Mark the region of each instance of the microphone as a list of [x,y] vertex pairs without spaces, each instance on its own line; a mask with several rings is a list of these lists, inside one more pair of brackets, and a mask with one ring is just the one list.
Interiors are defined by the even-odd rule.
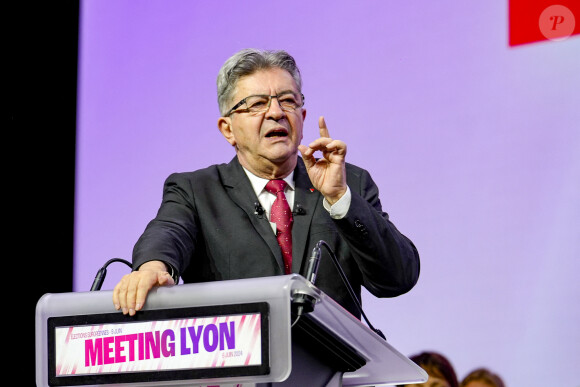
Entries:
[[314,248],[312,252],[310,257],[307,262],[305,271],[304,272],[303,277],[313,284],[314,284],[316,279],[318,268],[320,262],[321,256],[321,249],[318,243]]
[[306,215],[306,211],[305,210],[300,203],[296,203],[295,207],[296,207],[294,211],[291,213],[294,215]]
[[113,258],[106,262],[101,269],[99,269],[91,287],[90,291],[97,291],[101,289],[103,283],[106,276],[107,270],[105,269],[109,266],[108,265],[114,262],[120,262],[124,263],[131,268],[132,268],[132,264],[129,262],[123,259],[119,258]]
[[[386,341],[385,335],[380,330],[373,327],[363,310],[360,302],[357,297],[344,272],[340,265],[339,261],[330,247],[324,240],[320,240],[316,245],[307,263],[304,275],[313,285],[316,278],[321,253],[319,247],[324,246],[328,252],[341,277],[341,278],[357,308],[366,322],[369,328]],[[315,299],[307,294],[298,294],[292,302],[293,309],[297,318],[292,325],[296,324],[302,314],[313,311]],[[297,303],[296,306],[294,305],[295,299]]]
[[263,208],[259,202],[255,202],[254,205],[254,214],[260,219],[262,219],[264,213],[264,209]]
[[[301,315],[305,313],[309,313],[313,311],[316,300],[313,296],[302,293],[297,293],[292,300],[292,306],[293,314],[297,317],[293,324],[293,325],[297,322]],[[318,268],[321,258],[320,242],[313,249],[311,255],[300,273],[307,280],[314,285],[316,279]]]

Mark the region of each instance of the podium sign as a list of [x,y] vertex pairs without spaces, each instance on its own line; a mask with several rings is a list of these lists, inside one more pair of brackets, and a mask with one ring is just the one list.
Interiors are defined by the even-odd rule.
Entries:
[[116,383],[142,381],[162,381],[234,376],[265,375],[269,373],[268,303],[262,303],[233,305],[145,311],[129,318],[119,313],[54,317],[48,318],[48,362],[49,386],[60,386],[103,383]]

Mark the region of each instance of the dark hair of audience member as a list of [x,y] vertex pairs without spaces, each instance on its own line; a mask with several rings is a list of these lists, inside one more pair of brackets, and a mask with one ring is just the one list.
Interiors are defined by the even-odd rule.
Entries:
[[459,387],[459,383],[454,368],[448,359],[440,353],[428,351],[424,351],[424,352],[411,356],[410,359],[427,372],[431,376],[446,380],[449,384],[450,387]]
[[483,383],[492,387],[505,387],[503,380],[497,375],[485,368],[479,368],[470,372],[462,381],[460,385],[462,387],[469,387],[469,383],[477,381]]

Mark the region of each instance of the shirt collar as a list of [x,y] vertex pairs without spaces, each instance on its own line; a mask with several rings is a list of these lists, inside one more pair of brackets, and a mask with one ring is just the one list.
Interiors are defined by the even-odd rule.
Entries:
[[[253,190],[258,197],[264,189],[269,180],[257,176],[242,166],[251,183]],[[294,170],[290,174],[283,179],[288,185],[289,188],[293,190],[295,189],[295,185],[293,175],[294,177]]]

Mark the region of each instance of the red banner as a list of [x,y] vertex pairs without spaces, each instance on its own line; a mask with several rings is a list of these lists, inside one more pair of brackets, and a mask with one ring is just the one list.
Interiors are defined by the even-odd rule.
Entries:
[[580,0],[509,0],[509,46],[515,46],[535,42],[548,40],[557,41],[568,39],[570,36],[580,34]]

